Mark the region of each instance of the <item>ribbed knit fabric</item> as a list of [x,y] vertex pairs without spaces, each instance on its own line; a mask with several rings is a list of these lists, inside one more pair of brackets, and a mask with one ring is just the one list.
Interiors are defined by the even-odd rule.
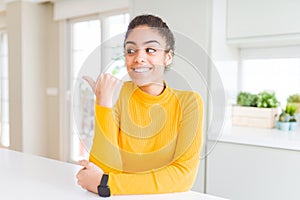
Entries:
[[95,132],[93,144],[90,154],[90,161],[101,167],[105,173],[109,173],[109,178],[108,185],[110,186],[112,194],[141,194],[174,192],[187,191],[192,187],[196,176],[199,163],[202,144],[203,112],[203,103],[201,97],[197,93],[190,91],[183,91],[172,89],[167,86],[160,96],[153,96],[144,92],[131,82],[126,82],[123,86],[116,104],[114,108],[108,108],[95,104]]

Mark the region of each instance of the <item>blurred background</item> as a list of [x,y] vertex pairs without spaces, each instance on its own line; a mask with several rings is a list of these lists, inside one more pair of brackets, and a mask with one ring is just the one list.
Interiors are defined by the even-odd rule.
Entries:
[[[297,188],[300,183],[300,137],[299,122],[292,129],[291,120],[299,121],[300,85],[300,1],[292,0],[190,0],[186,1],[174,0],[43,0],[0,0],[0,148],[6,148],[73,163],[82,158],[88,158],[88,151],[93,135],[93,95],[87,86],[78,82],[81,67],[88,56],[101,44],[111,38],[126,31],[130,19],[139,14],[154,14],[163,18],[172,30],[180,33],[193,41],[206,52],[212,62],[207,61],[203,75],[208,85],[207,91],[201,94],[205,101],[205,134],[213,123],[211,120],[212,108],[209,104],[209,90],[217,79],[210,69],[215,66],[222,81],[226,97],[225,117],[222,130],[215,135],[204,135],[205,144],[198,175],[193,190],[233,199],[299,199],[300,193]],[[107,62],[118,61],[109,71],[116,75],[124,72],[124,65],[114,53],[100,57]],[[288,128],[284,130],[279,126],[281,122],[289,123]],[[77,108],[80,118],[74,120],[73,111]],[[291,113],[291,103],[299,110]],[[120,46],[112,46],[113,53]],[[253,104],[247,104],[251,98],[255,100]],[[200,52],[185,52],[196,55]],[[278,116],[288,116],[283,119]]]

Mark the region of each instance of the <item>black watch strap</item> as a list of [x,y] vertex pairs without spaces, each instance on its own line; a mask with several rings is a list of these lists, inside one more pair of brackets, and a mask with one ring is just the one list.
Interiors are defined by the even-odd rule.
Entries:
[[101,177],[100,185],[98,187],[98,195],[102,197],[108,197],[112,194],[110,194],[110,189],[108,185],[108,181],[109,177],[108,174],[103,174],[102,179]]
[[103,174],[103,175],[100,182],[100,186],[107,186],[109,176],[107,175],[109,174]]

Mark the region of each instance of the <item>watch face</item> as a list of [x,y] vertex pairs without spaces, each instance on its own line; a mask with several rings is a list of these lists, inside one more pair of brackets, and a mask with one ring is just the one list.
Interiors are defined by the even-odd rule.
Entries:
[[104,197],[109,197],[110,195],[110,188],[107,186],[99,186],[98,188],[98,192],[99,196]]

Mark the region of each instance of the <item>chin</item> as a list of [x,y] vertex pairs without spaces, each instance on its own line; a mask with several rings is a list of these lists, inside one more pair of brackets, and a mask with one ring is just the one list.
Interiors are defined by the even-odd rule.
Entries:
[[138,86],[142,86],[146,84],[147,82],[143,80],[136,80],[132,79],[132,82]]

